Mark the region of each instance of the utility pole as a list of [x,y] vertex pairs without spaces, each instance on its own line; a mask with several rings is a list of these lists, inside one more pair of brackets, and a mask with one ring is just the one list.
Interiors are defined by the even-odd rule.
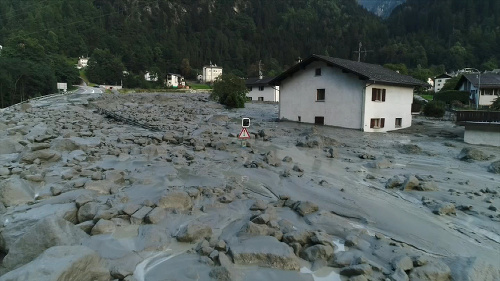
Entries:
[[366,49],[362,51],[361,48],[362,48],[362,44],[363,43],[359,42],[358,51],[354,51],[354,53],[358,53],[358,62],[360,62],[361,57],[361,53],[364,53],[366,56],[366,53],[371,52],[373,52],[373,50],[366,50]]

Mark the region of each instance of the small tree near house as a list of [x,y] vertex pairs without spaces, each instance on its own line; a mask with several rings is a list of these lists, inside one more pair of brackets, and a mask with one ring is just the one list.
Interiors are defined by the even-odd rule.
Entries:
[[246,95],[248,91],[244,80],[232,74],[224,74],[218,77],[217,77],[214,83],[211,98],[215,100],[222,104],[232,108],[243,108],[246,100]]

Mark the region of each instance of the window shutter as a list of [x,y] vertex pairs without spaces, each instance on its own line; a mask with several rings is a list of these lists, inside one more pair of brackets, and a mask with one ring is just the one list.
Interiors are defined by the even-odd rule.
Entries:
[[376,89],[374,88],[372,88],[372,101],[376,101]]
[[385,101],[386,95],[386,89],[383,89],[382,92],[382,101]]
[[380,124],[380,128],[384,128],[385,122],[385,118],[381,118],[380,121],[381,119]]

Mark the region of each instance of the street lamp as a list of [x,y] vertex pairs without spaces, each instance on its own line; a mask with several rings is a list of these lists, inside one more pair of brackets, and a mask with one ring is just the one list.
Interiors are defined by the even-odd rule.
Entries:
[[478,69],[472,68],[470,69],[474,71],[475,71],[479,74],[477,75],[478,79],[478,89],[476,91],[476,96],[475,100],[476,106],[476,110],[478,109],[480,94],[481,73]]

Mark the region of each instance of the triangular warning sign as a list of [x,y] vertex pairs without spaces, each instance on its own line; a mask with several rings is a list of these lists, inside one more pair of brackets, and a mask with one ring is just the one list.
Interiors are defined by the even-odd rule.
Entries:
[[246,128],[242,128],[242,130],[238,136],[239,139],[250,139],[250,136]]

